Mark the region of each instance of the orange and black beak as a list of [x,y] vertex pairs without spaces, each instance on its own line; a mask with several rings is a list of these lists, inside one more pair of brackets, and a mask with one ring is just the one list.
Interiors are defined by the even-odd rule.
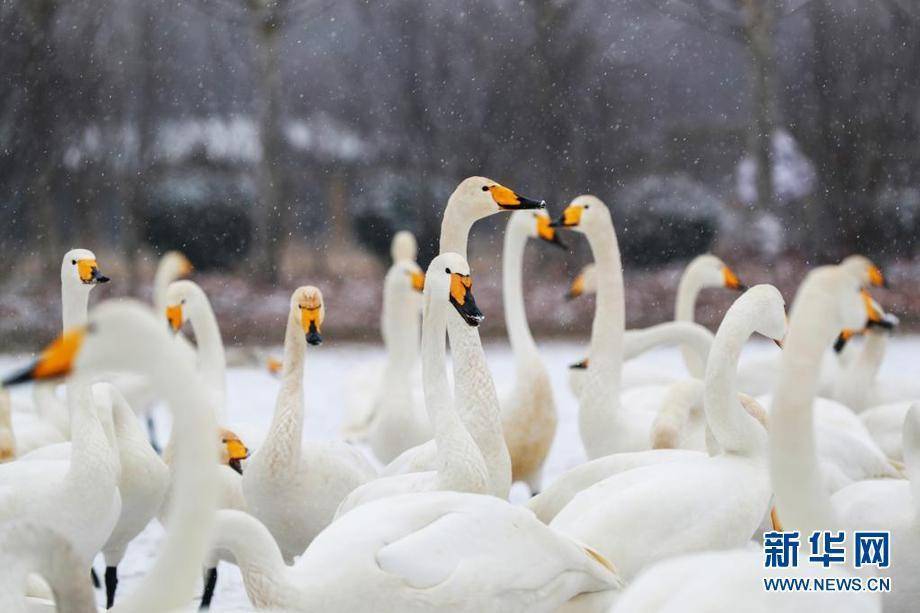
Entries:
[[183,324],[183,307],[181,303],[172,305],[166,307],[166,316],[169,327],[174,333],[178,333]]
[[560,218],[551,222],[549,225],[553,228],[570,228],[577,227],[580,223],[584,207],[580,205],[569,205],[563,212]]
[[488,191],[497,205],[502,209],[511,210],[542,209],[545,208],[545,201],[537,201],[520,195],[508,188],[497,184],[482,187],[484,191]]
[[484,320],[484,316],[477,306],[472,291],[472,278],[468,275],[463,275],[456,273],[450,273],[450,301],[462,318],[469,326],[476,327]]
[[587,370],[589,363],[589,359],[585,357],[582,361],[571,364],[568,368],[575,370]]
[[851,329],[844,329],[838,336],[833,346],[834,353],[841,353],[851,338],[857,334],[857,332]]
[[86,327],[79,327],[66,332],[60,336],[47,346],[33,363],[4,379],[2,383],[4,387],[35,380],[52,379],[66,376],[72,371],[74,363],[84,340],[86,331]]
[[538,213],[536,221],[536,230],[538,237],[544,241],[564,250],[568,251],[568,246],[561,241],[559,234],[554,227],[551,226],[551,219],[544,213]]
[[874,327],[886,330],[891,330],[895,328],[899,322],[898,318],[891,314],[886,313],[867,291],[862,290],[861,294],[867,314],[866,328],[872,328]]
[[321,334],[321,306],[305,306],[301,305],[301,323],[306,336],[306,342],[312,346],[318,346],[322,344],[323,340]]
[[77,269],[81,282],[88,285],[103,283],[107,283],[110,279],[100,273],[96,259],[81,259],[77,261]]
[[742,292],[747,291],[747,286],[740,282],[738,277],[728,266],[724,266],[722,270],[723,280],[724,285],[726,288]]
[[222,442],[225,446],[228,458],[228,465],[242,476],[243,472],[241,462],[249,457],[249,451],[237,435],[229,431],[223,431],[222,436]]

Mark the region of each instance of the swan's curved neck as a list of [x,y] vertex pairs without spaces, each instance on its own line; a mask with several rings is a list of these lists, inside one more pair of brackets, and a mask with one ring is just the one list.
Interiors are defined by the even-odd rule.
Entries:
[[737,366],[743,346],[755,330],[754,318],[758,315],[749,309],[733,308],[724,317],[714,340],[706,367],[704,395],[704,407],[708,425],[717,441],[725,451],[750,455],[764,455],[766,451],[766,437],[763,428],[743,409],[738,398],[737,379]]
[[285,565],[282,555],[274,539],[265,526],[256,519],[246,513],[234,510],[222,510],[217,513],[217,517],[213,549],[230,551],[240,569],[249,597],[256,608],[285,610],[304,605],[292,597],[300,586],[293,586],[289,578],[290,568]]
[[[430,420],[434,427],[434,438],[436,442],[438,478],[443,489],[481,492],[481,477],[486,471],[482,454],[455,409],[453,395],[450,390],[446,373],[446,357],[445,336],[450,304],[444,299],[449,289],[433,285],[425,296],[425,314],[422,333],[422,370],[425,401]],[[441,299],[435,296],[441,294]]]
[[[680,278],[675,305],[675,321],[695,322],[695,308],[697,299],[702,287],[700,276],[691,262]],[[703,378],[706,360],[700,360],[691,347],[682,344],[681,349],[682,356],[689,373],[696,378]]]
[[522,369],[538,355],[536,346],[529,327],[524,303],[522,273],[524,252],[528,238],[525,227],[511,220],[505,232],[503,252],[503,295],[506,327],[517,367]]
[[169,258],[161,259],[156,270],[153,283],[153,302],[156,314],[161,315],[167,307],[167,298],[168,288],[171,283],[179,278],[180,274],[177,268],[169,262]]
[[860,350],[840,371],[835,382],[835,396],[842,402],[856,411],[860,411],[866,408],[869,403],[875,380],[883,360],[887,346],[887,333],[871,331],[866,334]]
[[[459,314],[452,313],[448,315],[448,334],[452,355],[457,408],[464,425],[477,444],[485,460],[490,476],[492,494],[506,498],[511,485],[511,461],[502,431],[499,399],[483,351],[478,330],[465,324]],[[454,252],[466,258],[469,231],[476,220],[466,215],[457,197],[452,195],[445,209],[440,235],[440,253]]]
[[623,354],[624,360],[632,359],[656,347],[680,344],[689,348],[693,355],[704,363],[708,358],[712,344],[713,336],[708,330],[695,323],[679,321],[681,322],[667,322],[641,329],[630,330],[624,335]]
[[169,528],[162,545],[158,559],[135,590],[113,608],[113,613],[152,613],[184,607],[191,598],[211,537],[217,498],[217,453],[215,431],[217,426],[211,411],[205,410],[207,399],[191,363],[179,352],[178,347],[161,327],[137,331],[134,347],[143,348],[144,357],[139,360],[136,370],[148,376],[155,389],[159,390],[171,410],[175,424],[173,495],[167,524]]
[[226,385],[226,357],[221,335],[214,311],[206,297],[202,293],[201,297],[189,310],[189,320],[194,332],[197,346],[198,366],[199,372],[205,385],[215,394],[215,400],[221,405],[212,407],[218,416],[222,414]]
[[118,474],[117,452],[110,442],[109,437],[97,413],[91,387],[88,380],[74,380],[68,383],[67,401],[71,416],[71,458],[66,480],[67,500],[77,509],[97,507],[91,503],[106,496],[111,497],[117,484]]
[[439,249],[439,254],[453,252],[467,258],[467,250],[469,233],[476,219],[471,219],[465,213],[464,208],[453,194],[448,201],[442,220]]
[[597,273],[597,296],[590,343],[589,356],[590,361],[589,370],[606,380],[614,393],[618,393],[621,374],[623,337],[625,328],[625,300],[622,267],[617,238],[611,222],[586,233],[595,262]]
[[[386,363],[387,381],[395,377],[401,380],[408,380],[408,373],[415,365],[418,359],[420,317],[418,307],[417,296],[413,290],[401,287],[387,279],[384,292],[383,317],[384,338],[387,351]],[[400,270],[392,271],[387,275],[394,274],[405,274]]]
[[813,531],[830,529],[832,517],[830,502],[819,466],[816,451],[812,404],[817,393],[818,379],[823,353],[839,332],[834,326],[833,318],[826,315],[834,303],[834,296],[816,287],[809,286],[807,278],[794,301],[781,360],[781,368],[770,415],[769,444],[771,477],[777,500],[777,509],[785,527],[809,534]]
[[270,463],[286,465],[299,462],[301,450],[301,441],[304,417],[303,383],[306,342],[303,330],[293,313],[289,313],[285,335],[281,384],[272,421],[268,432],[259,454],[264,454]]

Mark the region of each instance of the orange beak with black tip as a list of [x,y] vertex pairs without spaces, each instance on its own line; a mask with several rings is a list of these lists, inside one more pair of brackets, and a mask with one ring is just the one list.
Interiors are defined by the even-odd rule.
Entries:
[[9,386],[35,380],[53,379],[66,376],[72,371],[73,365],[85,338],[86,328],[80,327],[66,332],[60,336],[47,346],[33,363],[3,380],[2,385]]
[[723,280],[724,286],[729,289],[743,292],[747,290],[747,286],[741,283],[738,277],[728,266],[724,266],[722,270]]
[[166,316],[170,329],[174,332],[178,332],[181,328],[183,324],[183,308],[181,303],[172,305],[166,307]]
[[551,222],[549,225],[553,228],[560,228],[558,227],[568,228],[577,227],[580,223],[584,207],[580,205],[569,205],[563,212],[560,218]]
[[81,259],[77,261],[77,268],[78,274],[82,283],[89,285],[100,283],[107,283],[110,279],[100,273],[96,259]]
[[568,251],[568,246],[561,241],[559,234],[554,227],[551,226],[551,220],[548,215],[543,213],[537,214],[536,221],[536,232],[538,237],[542,240],[564,250]]
[[565,296],[567,300],[572,300],[580,296],[584,293],[585,281],[585,273],[581,271],[575,278]]
[[462,318],[469,326],[476,327],[484,320],[484,316],[477,306],[472,291],[472,278],[468,275],[462,275],[458,273],[450,273],[450,301]]
[[493,184],[483,187],[483,191],[488,191],[497,205],[502,209],[511,210],[541,209],[545,207],[545,201],[538,201],[520,195],[507,187],[497,184]]

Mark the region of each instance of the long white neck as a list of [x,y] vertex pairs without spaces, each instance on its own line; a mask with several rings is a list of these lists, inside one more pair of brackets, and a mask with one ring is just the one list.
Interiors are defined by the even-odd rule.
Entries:
[[[448,334],[452,355],[457,409],[466,428],[478,445],[486,462],[490,475],[491,493],[505,499],[511,487],[511,461],[502,431],[499,399],[483,351],[478,330],[467,325],[457,313],[450,313],[448,317]],[[469,231],[476,220],[465,214],[460,202],[452,195],[445,210],[441,228],[440,253],[454,252],[466,258]]]
[[430,421],[434,427],[434,438],[436,442],[438,477],[441,488],[459,491],[483,492],[489,482],[483,455],[454,408],[454,399],[449,387],[446,371],[446,342],[445,338],[449,305],[446,298],[449,289],[437,280],[432,280],[425,294],[425,313],[422,332],[422,370],[425,401]]
[[160,314],[164,313],[168,303],[167,296],[169,285],[181,276],[180,270],[171,257],[161,258],[156,270],[153,285],[153,301],[155,313]]
[[503,291],[505,322],[516,365],[519,370],[538,357],[537,349],[528,324],[524,302],[522,274],[524,252],[528,238],[526,227],[512,218],[509,222],[505,233],[503,251]]
[[298,592],[303,591],[299,585],[293,585],[290,575],[292,570],[285,565],[282,555],[274,539],[266,527],[255,518],[243,512],[234,510],[220,510],[217,514],[213,549],[229,551],[233,556],[240,569],[246,589],[254,607],[261,609],[272,609],[285,610],[301,607],[304,603],[298,599]]
[[62,281],[61,287],[62,307],[62,319],[63,329],[67,330],[74,327],[86,325],[87,320],[88,302],[90,291],[93,285],[86,285],[71,281]]
[[403,270],[394,267],[388,272],[384,287],[383,310],[383,326],[385,343],[387,351],[386,366],[388,374],[387,379],[395,376],[408,381],[408,373],[417,363],[419,352],[419,336],[420,320],[417,292],[400,284],[399,280],[392,277],[406,275]]
[[886,353],[888,333],[884,332],[870,331],[865,334],[861,350],[838,371],[834,384],[835,398],[855,411],[861,411],[869,406],[876,377]]
[[823,353],[839,332],[828,313],[833,311],[835,297],[816,284],[809,284],[807,277],[798,293],[791,312],[787,334],[781,358],[781,368],[770,415],[769,440],[771,478],[777,501],[777,509],[786,529],[800,530],[804,535],[816,530],[830,529],[832,517],[830,502],[820,470],[816,451],[812,404],[817,393],[818,379]]
[[266,458],[269,463],[287,466],[296,464],[300,459],[304,412],[303,383],[306,343],[304,331],[292,312],[288,317],[285,335],[281,381],[281,385],[277,398],[275,410],[269,431],[262,446],[257,454]]
[[612,221],[605,224],[594,226],[586,233],[595,260],[597,275],[597,296],[589,352],[589,363],[581,392],[578,419],[581,438],[589,457],[597,457],[607,452],[610,440],[617,435],[620,402],[620,387],[625,319],[625,304],[621,260]]
[[153,326],[152,320],[148,330],[138,332],[135,341],[131,346],[144,353],[145,359],[139,361],[139,370],[146,374],[154,388],[160,392],[173,414],[175,446],[173,492],[167,523],[169,527],[155,563],[138,586],[111,610],[115,613],[155,613],[185,607],[192,597],[211,538],[218,491],[216,438],[214,434],[217,427],[212,411],[206,409],[206,394],[191,363],[183,357],[176,343],[168,337],[162,325]]
[[[99,500],[110,500],[117,486],[118,474],[117,452],[111,444],[97,413],[89,380],[74,379],[68,383],[67,403],[71,416],[71,457],[62,500],[66,500],[77,513],[98,508]],[[88,565],[92,560],[84,560]]]
[[624,360],[632,359],[654,348],[679,344],[689,349],[691,353],[703,363],[708,359],[713,340],[713,334],[697,323],[679,321],[681,322],[668,322],[641,329],[627,330],[624,336],[623,353]]
[[466,214],[462,205],[453,194],[448,201],[442,220],[439,249],[439,254],[450,252],[456,253],[467,259],[467,250],[469,233],[476,219],[472,219]]
[[607,381],[607,386],[615,393],[619,392],[621,372],[623,338],[625,327],[625,300],[622,267],[617,238],[611,222],[594,228],[587,235],[597,270],[597,296],[589,352],[589,372],[593,372]]
[[[698,296],[703,286],[702,280],[698,270],[691,261],[680,278],[675,305],[675,321],[695,322],[695,307]],[[696,378],[703,378],[706,361],[699,358],[690,346],[682,345],[681,350],[682,356],[689,373]]]
[[189,320],[194,332],[197,346],[198,368],[202,380],[214,396],[214,404],[213,408],[220,422],[224,411],[224,403],[226,391],[226,360],[224,347],[217,320],[209,301],[202,291],[197,299],[192,303],[189,309]]
[[748,339],[755,331],[757,313],[748,308],[746,303],[736,303],[728,312],[721,323],[712,346],[705,372],[704,405],[708,425],[719,444],[726,452],[762,456],[766,453],[766,434],[760,424],[744,410],[738,398],[737,379],[738,362],[742,348]]

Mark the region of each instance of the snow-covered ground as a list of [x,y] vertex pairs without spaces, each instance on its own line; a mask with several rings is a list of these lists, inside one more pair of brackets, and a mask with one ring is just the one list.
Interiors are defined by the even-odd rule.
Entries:
[[[343,389],[356,368],[379,361],[384,357],[381,349],[372,345],[335,344],[333,338],[321,347],[309,350],[305,376],[306,403],[305,440],[336,439],[343,419]],[[572,342],[546,342],[539,345],[553,381],[560,425],[544,474],[546,482],[585,460],[577,430],[577,404],[568,389],[568,365],[585,357],[586,345]],[[279,383],[262,368],[229,368],[228,379],[228,424],[239,424],[238,433],[257,441],[267,432]],[[119,593],[129,593],[156,556],[163,529],[154,522],[131,545],[120,568]],[[212,609],[218,611],[252,611],[236,567],[222,562]],[[920,336],[893,338],[881,374],[907,375],[920,349]],[[652,369],[677,375],[683,372],[679,354],[674,349],[663,349],[650,352],[629,363],[626,369]],[[499,392],[511,383],[513,364],[507,344],[487,344],[485,349]],[[762,352],[779,354],[773,343],[751,342],[744,356]],[[162,440],[168,436],[169,420],[165,410],[156,413]],[[0,372],[7,372],[22,359],[0,356]],[[512,492],[512,501],[519,503],[527,497],[526,487],[517,484]],[[14,405],[19,404],[29,392],[28,388],[15,389]],[[97,594],[100,605],[104,604],[104,596],[101,592]],[[102,570],[101,558],[97,563],[97,570]]]

